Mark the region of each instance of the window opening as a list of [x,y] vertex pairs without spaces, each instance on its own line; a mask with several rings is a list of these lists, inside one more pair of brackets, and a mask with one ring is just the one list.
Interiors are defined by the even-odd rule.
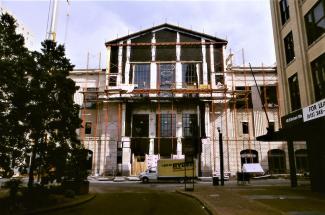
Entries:
[[284,39],[284,44],[286,59],[286,63],[288,64],[295,58],[294,47],[293,35],[291,31]]
[[315,93],[315,97],[316,101],[318,101],[324,98],[325,98],[325,54],[322,54],[321,56],[314,60],[311,64],[311,68],[312,72],[314,89]]
[[242,122],[242,128],[243,134],[249,134],[249,126],[248,122]]
[[294,74],[294,75],[290,77],[288,81],[289,81],[289,87],[291,103],[291,110],[293,111],[298,109],[301,108],[300,96],[299,87],[298,78],[297,74]]
[[91,134],[92,128],[92,123],[90,122],[86,122],[85,125],[85,134]]
[[307,32],[308,45],[312,44],[315,40],[319,38],[325,31],[325,0],[321,0],[305,15],[304,20],[305,18],[306,34]]
[[135,64],[134,67],[134,84],[136,84],[138,89],[146,89],[150,88],[150,65],[148,64]]
[[197,136],[197,128],[198,130],[197,121],[197,115],[195,114],[183,114],[182,120],[183,122],[183,136],[186,137],[193,137]]
[[192,86],[197,87],[197,77],[196,64],[182,64],[182,76],[183,88],[191,87]]
[[280,4],[280,8],[281,18],[282,25],[285,24],[290,17],[289,10],[289,6],[287,0],[281,0],[279,4]]

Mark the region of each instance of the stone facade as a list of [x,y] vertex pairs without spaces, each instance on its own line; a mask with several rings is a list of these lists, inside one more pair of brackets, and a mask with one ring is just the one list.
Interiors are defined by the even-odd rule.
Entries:
[[[86,148],[93,150],[93,174],[104,175],[135,175],[149,167],[155,166],[158,159],[182,159],[186,156],[192,156],[199,162],[199,175],[211,176],[214,171],[219,171],[219,127],[223,137],[225,171],[234,175],[237,171],[241,171],[242,164],[249,162],[260,162],[265,170],[277,173],[285,173],[288,169],[286,147],[282,142],[263,143],[256,141],[256,137],[265,133],[268,125],[265,111],[275,130],[279,129],[279,110],[277,98],[277,73],[275,67],[254,67],[252,72],[248,67],[226,67],[224,61],[224,49],[227,41],[180,27],[164,24],[127,36],[106,43],[107,51],[107,68],[103,70],[73,70],[70,76],[80,87],[74,98],[83,107],[80,112],[84,128],[79,131],[80,137]],[[263,90],[263,106],[257,89]],[[275,149],[280,149],[277,154],[270,153]],[[259,87],[255,87],[254,76]]]

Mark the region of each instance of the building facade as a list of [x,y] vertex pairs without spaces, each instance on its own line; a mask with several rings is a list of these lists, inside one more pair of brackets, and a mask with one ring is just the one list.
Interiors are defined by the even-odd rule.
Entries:
[[[82,107],[81,112],[83,127],[79,132],[82,143],[93,152],[93,174],[106,175],[137,175],[147,168],[157,165],[157,159],[183,159],[190,156],[198,162],[199,176],[210,176],[215,171],[219,171],[219,130],[223,135],[224,163],[225,171],[235,174],[244,163],[261,163],[265,171],[276,173],[287,173],[288,161],[286,145],[279,141],[266,144],[256,141],[256,137],[265,133],[266,125],[272,124],[277,131],[280,123],[277,95],[277,70],[273,67],[237,67],[225,65],[224,51],[227,41],[205,34],[168,24],[163,24],[106,43],[107,51],[107,68],[103,70],[76,70],[71,72],[70,76],[80,88],[75,97],[75,101]],[[303,144],[299,149],[303,158],[306,153]],[[302,165],[302,170],[306,170],[306,165]]]
[[[312,190],[325,192],[325,186],[323,183],[325,176],[323,173],[325,170],[325,151],[324,142],[325,138],[324,134],[325,128],[324,118],[325,114],[325,36],[325,0],[270,0],[271,10],[277,62],[277,67],[279,75],[279,89],[280,107],[282,119],[282,131],[273,135],[275,140],[284,140],[296,147],[297,143],[304,142],[307,146],[309,156]],[[294,171],[296,163],[292,162],[291,166],[292,171]]]

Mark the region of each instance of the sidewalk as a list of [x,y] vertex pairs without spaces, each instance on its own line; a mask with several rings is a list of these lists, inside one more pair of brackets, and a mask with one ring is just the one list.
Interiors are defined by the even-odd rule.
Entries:
[[183,189],[178,191],[184,194],[198,199],[213,215],[276,215],[280,214],[297,215],[316,215],[325,214],[325,195],[311,192],[309,185],[303,185],[296,188],[290,188],[289,183],[277,185],[275,184],[262,184],[251,182],[251,184],[243,185],[238,185],[232,182],[225,182],[225,186],[214,186],[207,184],[203,185],[197,184],[193,192],[185,192]]

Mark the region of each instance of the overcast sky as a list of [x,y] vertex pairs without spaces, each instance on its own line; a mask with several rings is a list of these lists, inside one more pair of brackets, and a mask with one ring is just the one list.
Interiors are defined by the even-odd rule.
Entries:
[[[89,51],[89,68],[99,68],[99,53],[101,53],[101,65],[105,68],[105,42],[113,39],[167,22],[168,23],[228,40],[227,53],[230,48],[235,55],[236,65],[242,64],[242,49],[244,49],[246,65],[250,62],[253,66],[274,65],[275,61],[275,56],[269,0],[238,0],[180,1],[122,1],[104,0],[100,1],[70,0],[70,7],[65,0],[61,0],[59,6],[57,28],[57,42],[65,43],[67,55],[77,68],[87,68],[87,55]],[[48,19],[49,4],[50,0],[35,1],[25,0],[0,0],[0,2],[14,14],[34,36],[34,44],[36,48],[40,48],[40,42],[45,39]],[[69,16],[66,15],[69,10]]]

